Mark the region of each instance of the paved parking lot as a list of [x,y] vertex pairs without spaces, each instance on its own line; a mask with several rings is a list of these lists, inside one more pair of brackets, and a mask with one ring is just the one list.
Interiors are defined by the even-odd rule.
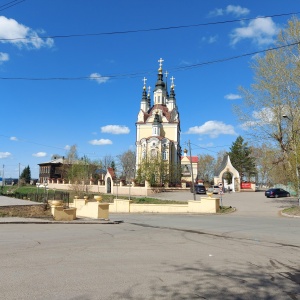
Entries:
[[[236,213],[225,215],[187,215],[137,214],[111,214],[111,220],[123,219],[124,223],[114,225],[108,224],[0,224],[0,266],[1,270],[0,279],[1,299],[73,299],[93,300],[104,299],[250,299],[300,299],[300,219],[280,217],[278,211],[290,203],[293,199],[266,199],[262,193],[238,193],[225,195],[222,202],[238,207]],[[182,200],[191,196],[190,194],[175,195]]]

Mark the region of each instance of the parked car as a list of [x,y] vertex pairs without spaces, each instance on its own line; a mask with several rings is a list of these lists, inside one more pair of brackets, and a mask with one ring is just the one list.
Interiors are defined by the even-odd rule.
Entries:
[[[194,185],[195,191],[195,193],[200,194],[206,194],[206,189],[204,185]],[[191,192],[193,192],[192,188],[191,187]]]
[[208,190],[214,194],[219,194],[220,190],[220,187],[217,185],[213,185],[215,186],[211,186]]
[[265,196],[268,198],[272,197],[276,198],[281,197],[290,197],[290,193],[287,191],[283,189],[279,188],[272,188],[266,191],[265,192]]

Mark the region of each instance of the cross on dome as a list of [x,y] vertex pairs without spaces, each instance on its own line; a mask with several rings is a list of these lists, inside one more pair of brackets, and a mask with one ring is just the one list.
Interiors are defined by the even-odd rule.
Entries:
[[150,95],[151,88],[152,87],[148,86],[148,92]]
[[171,79],[171,86],[174,87],[175,87],[174,82],[175,78],[173,76],[169,79]]
[[144,88],[146,85],[146,81],[148,80],[144,77],[142,80],[144,83]]
[[159,67],[162,68],[162,62],[164,62],[164,61],[161,57],[158,61],[159,63]]
[[167,78],[169,73],[168,72],[167,70],[165,73],[165,77]]

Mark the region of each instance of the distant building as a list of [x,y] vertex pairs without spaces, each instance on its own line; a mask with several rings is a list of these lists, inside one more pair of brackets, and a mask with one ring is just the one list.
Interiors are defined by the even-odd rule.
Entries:
[[60,157],[62,158],[54,158],[53,160],[46,162],[38,164],[39,166],[39,182],[43,183],[43,182],[47,181],[51,178],[52,179],[63,179],[64,167],[64,157]]
[[187,156],[187,149],[185,149],[184,152],[184,156],[181,157],[181,172],[182,170],[181,177],[182,181],[188,182],[192,182],[192,174],[191,169],[193,172],[193,176],[194,182],[197,182],[198,176],[198,164],[199,158],[196,156]]

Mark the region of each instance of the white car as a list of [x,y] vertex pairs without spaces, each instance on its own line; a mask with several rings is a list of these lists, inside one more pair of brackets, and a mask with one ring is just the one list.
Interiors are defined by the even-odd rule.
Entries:
[[215,186],[211,186],[208,190],[211,192],[213,192],[213,194],[219,194],[220,190],[220,187],[217,185],[213,185]]

